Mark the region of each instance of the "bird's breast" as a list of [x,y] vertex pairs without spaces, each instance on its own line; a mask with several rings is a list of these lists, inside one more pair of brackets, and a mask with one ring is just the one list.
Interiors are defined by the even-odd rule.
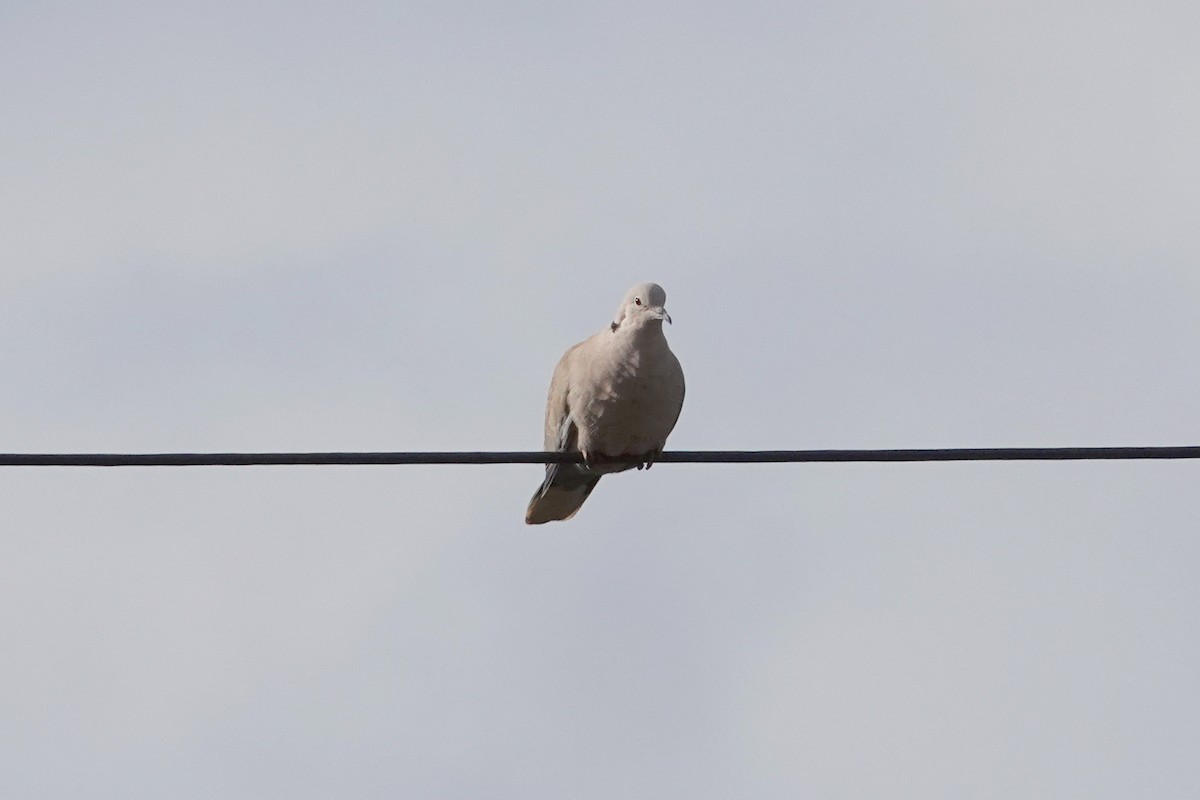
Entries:
[[580,433],[580,447],[613,456],[645,453],[662,447],[674,423],[681,397],[678,382],[674,377],[679,367],[670,352],[664,349],[661,353],[652,350],[619,353],[597,365],[598,373],[590,391],[583,391],[571,404]]

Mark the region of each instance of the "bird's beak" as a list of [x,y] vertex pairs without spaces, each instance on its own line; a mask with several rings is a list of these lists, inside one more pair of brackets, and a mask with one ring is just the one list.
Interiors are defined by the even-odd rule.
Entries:
[[668,324],[673,324],[670,315],[666,312],[665,308],[660,306],[652,308],[653,318],[661,320],[665,320]]

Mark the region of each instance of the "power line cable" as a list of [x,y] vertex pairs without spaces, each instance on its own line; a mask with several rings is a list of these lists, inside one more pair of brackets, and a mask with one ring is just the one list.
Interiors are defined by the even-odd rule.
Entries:
[[[579,453],[528,451],[502,451],[498,452],[321,452],[299,453],[43,453],[0,454],[0,466],[112,467],[119,466],[380,465],[454,465],[580,463],[584,460]],[[1121,460],[1200,459],[1200,446],[1161,446],[1157,447],[1064,447],[771,450],[681,451],[663,452],[655,463],[785,463],[999,461]]]

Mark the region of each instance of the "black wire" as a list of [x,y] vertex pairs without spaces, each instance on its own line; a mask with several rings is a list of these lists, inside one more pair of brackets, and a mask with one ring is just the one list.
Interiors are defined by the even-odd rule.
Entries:
[[[0,454],[0,466],[140,466],[371,465],[565,463],[581,463],[580,453],[519,452],[353,452],[283,453]],[[662,453],[655,461],[663,463],[750,463],[1000,461],[1200,459],[1200,446],[1167,446],[1160,447],[961,448],[939,449],[701,451],[675,451]]]

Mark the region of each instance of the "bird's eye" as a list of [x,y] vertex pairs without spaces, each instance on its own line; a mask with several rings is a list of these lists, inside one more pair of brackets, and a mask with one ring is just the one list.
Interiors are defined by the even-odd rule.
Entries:
[[642,303],[642,302],[640,298],[635,298],[635,304],[641,307]]

